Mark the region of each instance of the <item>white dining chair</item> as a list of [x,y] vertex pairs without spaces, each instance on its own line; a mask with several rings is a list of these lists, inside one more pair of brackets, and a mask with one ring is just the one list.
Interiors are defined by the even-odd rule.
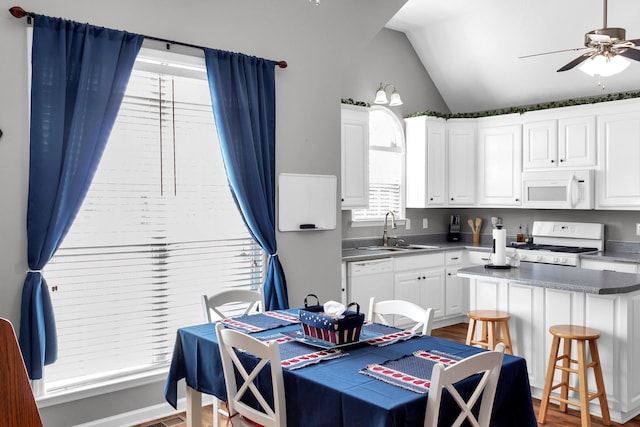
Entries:
[[[229,420],[232,427],[255,427],[256,423],[265,427],[286,427],[286,406],[283,375],[278,344],[274,341],[267,344],[247,334],[236,330],[225,328],[222,323],[217,323],[216,329],[226,385]],[[255,382],[262,369],[270,370],[273,396],[273,402],[269,403],[258,389]],[[249,373],[240,360],[237,352],[248,352],[260,360]],[[244,403],[243,399],[244,395],[253,397],[258,402],[260,409],[255,408]],[[237,383],[236,371],[242,379]]]
[[[262,312],[264,306],[262,288],[258,291],[245,290],[239,289],[225,290],[212,295],[202,295],[201,299],[205,322],[212,322],[234,316],[238,316],[256,312]],[[219,419],[219,415],[227,417],[229,412],[222,406],[220,400],[213,396],[213,427],[220,427]]]
[[201,298],[205,321],[210,322],[234,316],[239,316],[251,313],[262,312],[264,306],[262,288],[258,291],[234,289],[222,291],[212,295],[202,295]]
[[[432,372],[430,388],[428,395],[424,427],[437,427],[443,388],[448,390],[454,400],[458,405],[461,411],[452,426],[458,427],[467,419],[474,427],[489,427],[498,380],[503,360],[505,347],[503,343],[496,344],[495,351],[483,352],[464,359],[446,368],[441,362],[435,365]],[[481,375],[479,382],[469,399],[465,401],[460,395],[455,387],[455,383],[477,374]],[[472,409],[480,396],[482,396],[478,418],[472,413]]]
[[386,316],[392,315],[401,316],[409,319],[417,323],[409,330],[416,332],[420,330],[422,335],[430,335],[431,333],[433,318],[433,308],[424,308],[416,304],[409,301],[399,300],[395,300],[375,301],[375,297],[370,297],[367,319],[370,322],[374,322],[386,325],[391,325],[390,320]]

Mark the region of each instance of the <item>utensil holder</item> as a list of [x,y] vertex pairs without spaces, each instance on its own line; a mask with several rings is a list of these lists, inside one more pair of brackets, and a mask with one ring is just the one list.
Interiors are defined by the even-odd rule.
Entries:
[[480,241],[480,234],[479,232],[476,232],[472,233],[472,241],[473,245],[479,245]]

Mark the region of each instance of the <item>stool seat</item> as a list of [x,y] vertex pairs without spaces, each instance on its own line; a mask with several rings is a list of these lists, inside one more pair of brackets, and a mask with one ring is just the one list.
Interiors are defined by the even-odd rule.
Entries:
[[511,315],[503,311],[493,310],[472,310],[468,312],[467,316],[476,320],[485,321],[496,321],[509,320]]
[[[541,400],[538,421],[541,425],[545,423],[549,400],[558,400],[560,411],[566,412],[568,404],[579,407],[581,414],[581,427],[587,427],[591,426],[589,402],[598,397],[601,409],[603,425],[611,425],[608,403],[605,390],[596,340],[600,337],[600,332],[593,328],[574,325],[554,325],[549,328],[549,332],[553,336],[544,388]],[[591,393],[588,389],[587,369],[592,368],[596,384],[596,391]],[[577,360],[571,357],[571,348],[573,340],[577,342]],[[577,387],[571,387],[569,378],[572,373],[578,376]],[[561,372],[561,379],[559,383],[553,384],[555,370]],[[579,396],[579,401],[569,400],[569,391],[576,392]],[[591,361],[587,362],[587,355],[586,350],[587,344],[591,354]],[[551,391],[559,389],[560,395],[551,395]],[[564,340],[564,345],[560,354],[560,340]]]
[[[509,313],[503,311],[493,310],[471,310],[466,314],[470,320],[466,340],[466,345],[476,345],[491,350],[495,350],[495,345],[499,342],[503,342],[505,346],[505,353],[509,354],[513,354],[513,352],[508,325],[508,321],[511,317]],[[477,322],[480,322],[482,327],[480,339],[475,339]]]
[[595,329],[587,327],[574,325],[554,325],[549,328],[549,331],[552,335],[567,339],[584,340],[594,340],[600,338],[600,332]]

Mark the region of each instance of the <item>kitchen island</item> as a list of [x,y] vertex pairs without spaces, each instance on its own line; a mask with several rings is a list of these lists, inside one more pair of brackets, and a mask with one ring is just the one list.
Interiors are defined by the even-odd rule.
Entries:
[[[542,395],[552,336],[547,332],[550,326],[558,324],[574,324],[597,328],[601,333],[598,344],[606,390],[612,419],[623,424],[640,413],[640,349],[640,275],[607,271],[588,270],[572,267],[531,263],[521,263],[520,267],[503,270],[488,269],[481,266],[463,268],[458,271],[458,276],[470,279],[469,309],[495,309],[510,312],[511,318],[509,325],[515,354],[524,357],[527,361],[532,394],[538,398]],[[596,401],[591,402],[591,412],[599,416],[600,409]],[[594,380],[590,372],[590,384],[595,387]]]

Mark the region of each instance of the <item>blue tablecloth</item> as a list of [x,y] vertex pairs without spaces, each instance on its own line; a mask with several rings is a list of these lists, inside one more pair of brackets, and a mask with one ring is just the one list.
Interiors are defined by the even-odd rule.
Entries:
[[[358,373],[362,368],[371,363],[381,363],[407,355],[417,350],[435,350],[461,357],[466,357],[483,350],[455,342],[427,336],[403,341],[384,347],[377,347],[365,344],[347,347],[348,356],[323,362],[296,370],[283,370],[287,408],[288,427],[342,427],[423,427],[427,394],[419,394]],[[227,400],[214,323],[178,329],[172,361],[165,387],[165,396],[170,405],[176,406],[178,381],[184,378],[189,386],[198,391]],[[494,405],[492,426],[517,427],[538,426],[533,409],[525,359],[505,354]],[[446,417],[456,415],[452,411],[441,410],[440,426],[449,426],[452,421]],[[300,328],[300,324],[254,334],[258,336]],[[444,401],[443,405],[455,403]]]

